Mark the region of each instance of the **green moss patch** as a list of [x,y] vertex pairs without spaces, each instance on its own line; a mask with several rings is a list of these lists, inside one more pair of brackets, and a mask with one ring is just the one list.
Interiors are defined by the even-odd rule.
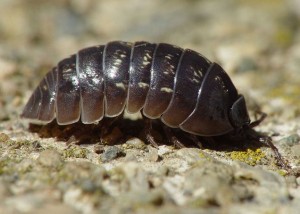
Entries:
[[266,157],[266,156],[262,151],[261,149],[251,150],[252,149],[247,149],[247,151],[234,151],[229,154],[229,157],[233,160],[237,160],[248,164],[249,165],[253,166],[260,163],[262,159]]

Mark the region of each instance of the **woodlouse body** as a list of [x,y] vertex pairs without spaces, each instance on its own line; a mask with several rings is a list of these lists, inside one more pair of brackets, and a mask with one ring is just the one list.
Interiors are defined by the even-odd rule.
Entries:
[[189,49],[184,49],[168,44],[162,43],[156,44],[145,42],[130,43],[115,41],[104,45],[96,46],[80,50],[77,54],[63,60],[47,74],[30,98],[22,114],[22,117],[49,123],[56,117],[57,123],[63,125],[74,123],[81,119],[84,124],[96,123],[104,117],[115,117],[121,114],[125,108],[130,113],[142,111],[143,115],[151,119],[161,118],[161,121],[171,128],[180,128],[186,132],[202,136],[215,136],[225,134],[249,125],[250,121],[243,96],[239,94],[226,72],[217,64],[211,62],[199,53]]

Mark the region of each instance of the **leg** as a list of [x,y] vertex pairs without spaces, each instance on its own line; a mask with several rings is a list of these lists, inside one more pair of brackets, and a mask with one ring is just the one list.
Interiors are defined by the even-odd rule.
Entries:
[[165,125],[163,125],[163,128],[166,135],[169,141],[175,146],[179,148],[183,148],[185,147],[177,138],[174,134],[175,133],[172,133],[171,129]]
[[123,118],[123,113],[118,116],[113,118],[107,118],[109,119],[105,118],[106,119],[108,120],[104,120],[101,125],[100,132],[100,143],[103,143],[104,136],[108,134],[112,129],[116,123],[118,121]]
[[185,136],[191,140],[194,144],[195,145],[199,147],[201,149],[203,149],[203,145],[202,144],[197,137],[198,136],[189,133],[185,133]]
[[256,115],[259,114],[261,115],[260,118],[257,119],[257,117],[255,117],[255,121],[251,122],[249,125],[250,128],[253,128],[259,125],[267,116],[267,114],[259,111],[258,112],[257,110]]
[[153,147],[158,148],[158,145],[155,140],[151,133],[152,127],[152,120],[148,118],[146,118],[143,114],[143,119],[145,122],[145,126],[144,130],[146,139]]
[[[275,157],[278,162],[280,166],[287,170],[290,168],[284,161],[281,155],[278,150],[272,142],[272,141],[271,137],[267,136],[260,136],[259,138],[258,136],[258,141],[265,145],[266,145],[270,148],[271,148],[274,153]],[[252,128],[258,126],[267,116],[267,114],[259,111],[256,112],[256,113],[261,115],[260,118],[259,118],[251,123],[250,123],[249,127]],[[257,137],[252,136],[248,134],[248,137],[253,138],[251,139],[257,140]]]
[[275,157],[278,162],[280,166],[287,170],[290,168],[284,161],[281,155],[278,150],[272,142],[272,141],[271,137],[265,136],[267,137],[261,137],[260,136],[259,141],[262,143],[266,145],[272,149],[274,153]]

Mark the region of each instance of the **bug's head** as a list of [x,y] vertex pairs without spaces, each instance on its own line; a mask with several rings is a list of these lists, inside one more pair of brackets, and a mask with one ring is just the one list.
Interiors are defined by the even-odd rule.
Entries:
[[243,95],[239,95],[239,97],[233,104],[230,110],[229,114],[229,118],[232,126],[236,129],[240,129],[246,127],[248,127],[250,123],[250,119],[248,113],[245,100]]

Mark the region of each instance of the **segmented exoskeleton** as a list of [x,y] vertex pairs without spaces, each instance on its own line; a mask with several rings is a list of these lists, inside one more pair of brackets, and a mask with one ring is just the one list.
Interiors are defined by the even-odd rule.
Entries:
[[249,117],[244,97],[238,93],[229,77],[219,64],[211,62],[199,53],[189,49],[183,49],[176,46],[164,43],[156,44],[142,41],[133,43],[114,41],[103,45],[86,48],[81,50],[76,54],[64,59],[46,75],[34,92],[23,110],[22,117],[49,124],[55,117],[59,125],[65,125],[74,123],[80,120],[85,124],[96,123],[106,117],[118,117],[125,109],[130,113],[135,113],[141,111],[144,117],[151,119],[160,119],[167,127],[178,128],[190,134],[207,137],[242,132],[254,139],[263,142],[271,147],[282,166],[286,166],[276,148],[273,144],[270,137],[252,136],[249,131],[263,120],[265,115],[258,120],[251,123]]
[[199,53],[189,49],[184,49],[168,44],[162,43],[156,44],[145,42],[130,43],[117,41],[103,45],[91,47],[81,50],[76,54],[64,59],[46,75],[32,95],[23,112],[22,117],[49,123],[56,117],[58,124],[64,125],[76,122],[81,118],[82,122],[86,124],[99,122],[103,117],[115,117],[121,114],[125,108],[130,114],[142,110],[143,115],[152,119],[160,118],[168,127],[179,128],[190,133],[203,136],[212,136],[225,134],[250,122],[243,96],[239,94],[226,73],[218,64],[211,62]]

